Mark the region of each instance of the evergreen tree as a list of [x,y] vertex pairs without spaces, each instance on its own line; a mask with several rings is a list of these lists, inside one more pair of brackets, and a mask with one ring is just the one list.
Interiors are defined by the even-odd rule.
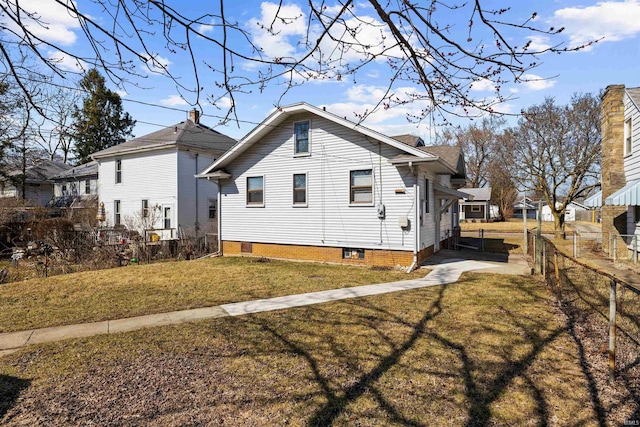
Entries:
[[95,68],[88,71],[83,77],[79,84],[82,89],[87,95],[82,101],[82,108],[75,108],[73,115],[72,133],[75,145],[74,153],[78,164],[90,161],[90,155],[96,152],[124,142],[126,138],[132,136],[132,130],[135,122],[129,114],[123,111],[121,99],[117,93],[105,87],[105,79]]

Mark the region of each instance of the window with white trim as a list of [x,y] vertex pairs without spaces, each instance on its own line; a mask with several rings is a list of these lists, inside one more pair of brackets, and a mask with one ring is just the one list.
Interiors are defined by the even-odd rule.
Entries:
[[120,225],[121,223],[121,201],[119,200],[114,200],[114,225]]
[[310,153],[309,134],[309,127],[310,129],[309,121],[302,122],[298,122],[294,123],[294,155],[306,155]]
[[85,194],[91,194],[91,183],[89,179],[85,180]]
[[424,212],[429,214],[430,210],[430,194],[429,179],[425,179],[425,199],[424,197],[425,202],[424,207]]
[[364,204],[369,205],[373,203],[373,180],[372,169],[367,169],[365,170],[356,170],[350,171],[350,204]]
[[264,176],[257,176],[255,177],[247,177],[246,202],[248,206],[264,206]]
[[624,138],[625,142],[624,151],[624,155],[627,155],[632,153],[632,119],[630,118],[624,121]]
[[307,206],[307,174],[293,174],[293,204],[297,206]]
[[121,183],[122,181],[122,163],[121,159],[116,159],[115,164],[115,183]]
[[149,200],[147,199],[143,199],[141,203],[141,213],[143,218],[145,218],[149,217]]
[[208,218],[211,222],[211,220],[215,220],[217,216],[217,199],[209,199],[208,216]]
[[164,229],[171,229],[171,208],[167,206],[163,208],[163,221]]
[[481,206],[479,205],[471,205],[471,212],[473,212],[477,213],[481,212]]

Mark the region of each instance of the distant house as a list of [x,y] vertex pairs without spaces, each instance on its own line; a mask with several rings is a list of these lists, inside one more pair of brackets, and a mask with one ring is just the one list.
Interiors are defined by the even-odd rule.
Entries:
[[537,202],[534,202],[530,197],[525,197],[524,199],[520,199],[513,204],[513,213],[512,218],[523,219],[524,217],[523,213],[526,212],[527,219],[536,219],[538,210]]
[[491,205],[491,190],[490,186],[485,188],[463,188],[459,190],[469,195],[469,197],[464,198],[459,202],[460,208],[460,220],[480,220],[487,221],[498,216],[498,207]]
[[247,255],[383,266],[415,266],[439,249],[457,223],[457,201],[464,194],[455,190],[465,184],[464,159],[457,147],[426,147],[420,138],[412,136],[389,137],[309,104],[299,103],[280,108],[269,116],[235,146],[202,171],[199,176],[219,183],[220,198],[219,236],[223,255]]
[[162,240],[175,239],[182,233],[191,235],[207,232],[215,232],[216,224],[218,190],[215,183],[196,179],[195,175],[206,166],[210,164],[236,143],[235,140],[200,123],[198,111],[190,112],[190,119],[92,154],[92,158],[97,162],[99,180],[98,191],[99,201],[104,204],[106,219],[104,225],[115,226],[121,225],[140,231],[152,229]]
[[7,177],[0,179],[0,198],[6,198],[25,199],[31,204],[35,206],[45,206],[53,198],[53,176],[63,172],[72,167],[62,162],[47,160],[39,160],[36,164],[26,167],[24,174],[24,198],[22,191],[22,183],[23,171],[19,168],[8,173]]
[[[566,222],[574,222],[580,217],[585,217],[578,214],[581,212],[586,212],[590,209],[584,205],[580,203],[574,201],[567,204],[565,209],[564,220]],[[553,222],[554,220],[550,207],[546,204],[542,208],[542,212],[541,221],[549,221]],[[558,201],[557,206],[562,205]]]
[[69,207],[73,205],[92,203],[97,207],[98,179],[98,163],[95,161],[90,161],[67,170],[52,177],[54,183],[52,200],[49,202],[49,206],[58,207]]
[[[611,85],[606,88],[602,98],[602,164],[601,183],[602,193],[601,198],[604,202],[602,209],[602,232],[610,235],[619,234],[640,235],[640,88],[626,88],[622,85]],[[603,250],[609,249],[607,239],[603,239]]]

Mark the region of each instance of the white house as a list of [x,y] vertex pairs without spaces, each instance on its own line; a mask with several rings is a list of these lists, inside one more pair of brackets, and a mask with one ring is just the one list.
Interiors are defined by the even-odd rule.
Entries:
[[56,175],[51,178],[54,184],[53,189],[53,198],[49,204],[50,206],[61,207],[67,207],[84,201],[93,203],[97,197],[98,181],[98,164],[95,160],[76,166]]
[[484,188],[463,188],[459,190],[470,195],[459,202],[460,208],[460,220],[481,220],[486,221],[499,216],[498,205],[491,205],[491,187],[486,187]]
[[217,223],[215,222],[218,190],[215,183],[197,179],[195,175],[236,143],[233,139],[199,123],[199,114],[195,110],[190,113],[190,119],[149,134],[128,141],[93,154],[92,158],[98,163],[98,189],[99,201],[105,205],[105,225],[112,226],[123,225],[130,229],[152,230],[164,240],[176,238],[181,234],[190,235],[215,231]]
[[[621,234],[634,235],[640,235],[640,88],[626,88],[621,85],[613,85],[608,87],[603,97],[602,178],[602,196],[604,203],[602,213],[603,232],[610,232],[615,231]],[[623,117],[617,118],[623,108]],[[624,173],[619,169],[622,163]]]
[[[30,203],[35,206],[45,206],[53,198],[53,184],[52,177],[71,168],[71,166],[62,162],[47,160],[39,160],[36,164],[26,167],[24,173],[24,198]],[[21,180],[24,172],[19,168],[8,173],[6,178],[0,180],[0,198],[14,198],[18,199],[23,197]]]
[[453,227],[457,225],[456,202],[463,194],[453,189],[465,186],[464,162],[457,147],[426,147],[420,138],[403,136],[394,139],[304,102],[278,108],[235,146],[202,171],[199,176],[219,183],[219,245],[224,255],[247,255],[388,266],[415,266],[439,249]]
[[[567,204],[565,211],[564,222],[575,222],[576,220],[577,212],[581,211],[583,212],[588,210],[587,206],[574,201]],[[541,221],[549,221],[553,222],[554,220],[550,207],[546,204],[542,208],[542,212]],[[562,204],[557,201],[556,206],[558,207]]]

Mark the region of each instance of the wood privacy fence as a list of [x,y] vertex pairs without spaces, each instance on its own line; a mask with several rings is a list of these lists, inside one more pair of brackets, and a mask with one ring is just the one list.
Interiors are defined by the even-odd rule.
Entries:
[[608,355],[609,365],[609,380],[614,381],[617,376],[633,384],[640,380],[640,289],[637,284],[629,283],[609,273],[596,268],[562,252],[549,240],[543,237],[538,237],[530,231],[528,235],[528,254],[533,257],[536,272],[542,275],[546,283],[556,295],[571,323],[581,328],[598,351],[604,355]]

